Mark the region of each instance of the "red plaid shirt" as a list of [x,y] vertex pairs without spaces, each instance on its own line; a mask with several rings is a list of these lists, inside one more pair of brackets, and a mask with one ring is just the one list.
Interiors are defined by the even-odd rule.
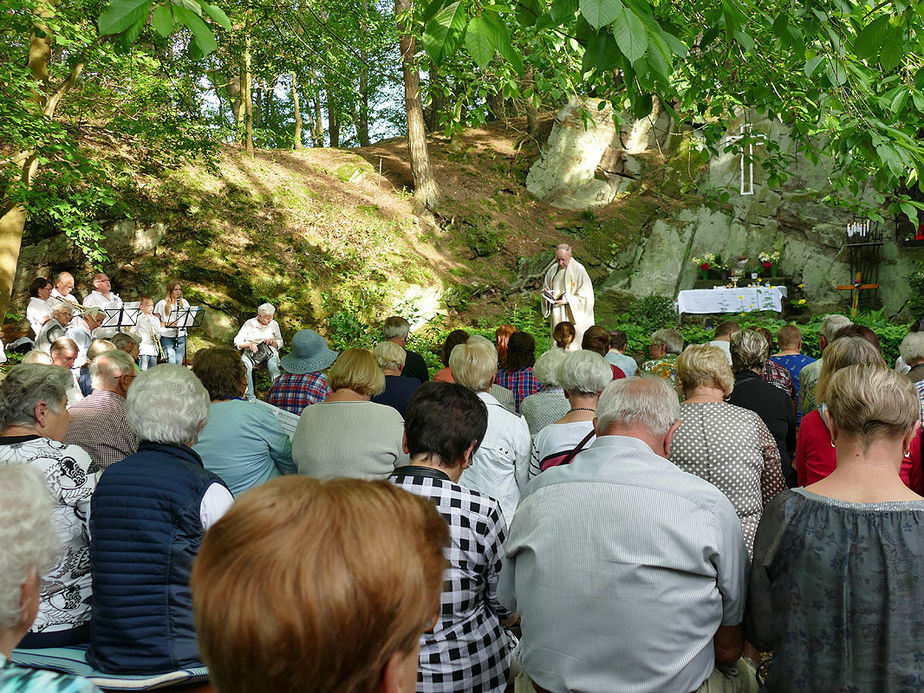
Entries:
[[796,394],[795,385],[788,369],[768,359],[765,363],[761,376],[764,381],[786,392],[790,399],[795,400]]
[[541,386],[534,376],[532,366],[514,371],[510,371],[506,369],[499,369],[495,377],[495,383],[512,391],[514,395],[515,405],[516,411],[519,412],[520,404],[524,398],[539,391]]
[[308,406],[324,400],[330,395],[331,391],[328,386],[325,374],[319,371],[305,374],[282,373],[275,381],[266,396],[267,402],[284,410],[300,415],[303,409]]

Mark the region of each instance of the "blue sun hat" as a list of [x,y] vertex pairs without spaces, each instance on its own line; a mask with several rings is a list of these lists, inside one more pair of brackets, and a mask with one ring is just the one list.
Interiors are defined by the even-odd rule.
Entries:
[[289,354],[280,359],[280,365],[286,372],[294,374],[303,374],[325,370],[335,361],[339,354],[329,348],[325,339],[315,331],[308,329],[304,329],[297,332],[292,339],[292,349]]

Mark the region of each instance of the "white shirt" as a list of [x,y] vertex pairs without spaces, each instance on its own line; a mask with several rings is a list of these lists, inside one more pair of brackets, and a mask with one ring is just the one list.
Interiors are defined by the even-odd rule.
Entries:
[[488,414],[487,430],[478,449],[472,457],[470,466],[462,473],[459,484],[467,488],[481,492],[497,500],[508,523],[512,520],[523,489],[528,481],[528,469],[531,451],[531,441],[528,426],[525,419],[507,409],[496,399],[485,391],[477,394],[487,406]]
[[709,345],[716,347],[722,350],[725,354],[727,358],[729,364],[731,364],[732,360],[730,352],[730,342],[722,340],[713,340],[709,342]]
[[[160,336],[171,338],[183,337],[187,336],[187,328],[161,327]],[[159,317],[162,322],[167,323],[170,316],[166,315],[166,299],[161,299],[154,307],[153,313]],[[178,306],[182,308],[189,308],[190,305],[186,299],[181,298],[178,303],[174,301],[174,312]]]
[[[540,462],[549,455],[572,451],[593,429],[593,420],[564,423],[553,423],[546,426],[537,433],[533,439],[531,461],[529,467],[529,480],[538,475],[541,471]],[[592,436],[582,449],[589,447],[594,441],[596,437]]]
[[272,320],[264,327],[256,317],[245,321],[238,333],[235,337],[233,341],[235,347],[240,349],[242,344],[247,343],[260,343],[267,339],[276,340],[278,345],[268,345],[273,349],[274,353],[278,353],[278,347],[281,347],[283,342],[279,326],[276,320]]
[[67,296],[62,295],[56,288],[53,288],[50,297],[49,302],[51,305],[51,301],[62,302],[68,302],[74,305],[77,305],[77,301],[76,297],[72,294],[68,294]]
[[78,354],[74,362],[74,369],[79,369],[87,363],[87,355],[88,349],[92,341],[91,335],[84,320],[81,318],[72,321],[66,329],[66,335],[75,341],[78,348]]
[[[98,307],[104,310],[109,309],[122,307],[123,303],[122,299],[114,292],[110,292],[108,300],[99,290],[95,290],[85,297],[83,304],[88,307]],[[100,327],[93,331],[93,338],[107,339],[118,333],[119,329],[116,327]]]
[[51,316],[49,303],[37,297],[30,297],[30,301],[26,312],[26,316],[36,338],[41,330],[42,326]]
[[131,327],[129,333],[139,335],[142,341],[139,346],[139,355],[152,356],[158,356],[158,348],[155,340],[159,339],[159,335],[161,330],[160,320],[155,316],[139,312],[136,321],[136,325]]
[[213,483],[206,490],[202,498],[200,505],[200,519],[203,529],[207,530],[220,519],[230,508],[233,504],[234,500],[233,496],[227,488],[217,483]]

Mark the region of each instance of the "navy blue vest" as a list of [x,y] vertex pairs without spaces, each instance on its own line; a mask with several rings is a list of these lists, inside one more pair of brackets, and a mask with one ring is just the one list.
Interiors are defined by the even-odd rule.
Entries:
[[153,674],[202,665],[196,642],[189,584],[193,561],[203,538],[199,506],[208,487],[214,483],[225,485],[219,477],[203,468],[201,458],[188,447],[142,442],[137,453],[108,467],[101,476],[91,502],[90,528],[91,532],[90,553],[93,589],[88,663],[104,672],[134,674]]

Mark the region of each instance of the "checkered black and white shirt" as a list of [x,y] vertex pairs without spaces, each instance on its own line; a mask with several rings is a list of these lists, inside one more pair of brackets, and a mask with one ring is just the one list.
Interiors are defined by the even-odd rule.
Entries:
[[506,635],[499,622],[513,615],[497,599],[498,576],[504,555],[507,527],[498,503],[491,498],[453,483],[443,472],[426,467],[407,466],[396,469],[390,480],[398,487],[431,500],[449,525],[451,544],[444,550],[450,567],[445,570],[439,620],[432,632],[421,635],[416,693],[504,693],[511,663]]

